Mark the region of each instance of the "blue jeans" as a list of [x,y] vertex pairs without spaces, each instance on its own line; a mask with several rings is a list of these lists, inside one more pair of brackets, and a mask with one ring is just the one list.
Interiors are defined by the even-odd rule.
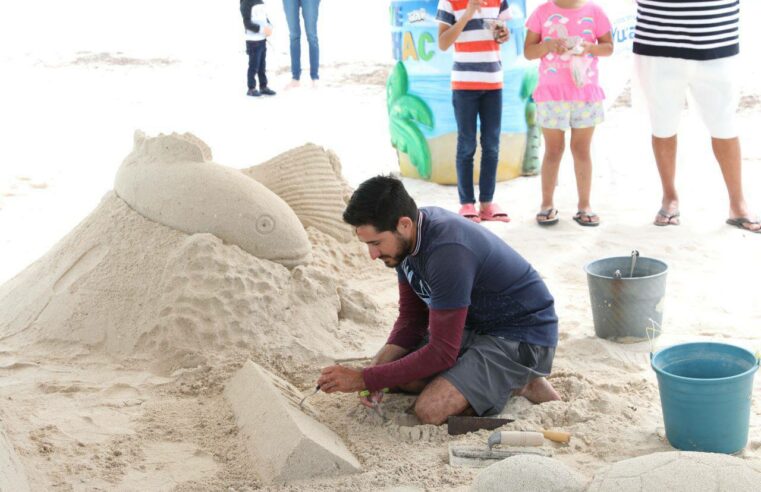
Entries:
[[266,88],[268,84],[268,80],[266,76],[266,40],[259,41],[246,41],[246,50],[249,57],[249,61],[247,75],[247,83],[248,89],[256,89],[256,75],[259,79],[259,84],[261,88]]
[[480,118],[480,129],[481,157],[479,187],[479,202],[492,202],[495,188],[501,129],[502,99],[502,89],[494,90],[453,90],[452,100],[458,132],[457,137],[456,166],[460,204],[475,203],[473,178],[474,164],[474,155],[476,150],[477,122]]
[[299,13],[300,8],[303,17],[309,48],[310,76],[312,80],[319,80],[319,46],[317,32],[317,23],[320,0],[283,0],[284,9],[290,35],[290,48],[292,79],[300,80],[301,70],[301,31]]

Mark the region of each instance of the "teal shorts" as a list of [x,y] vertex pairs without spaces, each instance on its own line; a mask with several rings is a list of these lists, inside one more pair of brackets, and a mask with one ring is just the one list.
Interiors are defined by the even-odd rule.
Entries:
[[593,127],[604,121],[604,111],[602,101],[589,102],[581,101],[547,101],[536,103],[537,113],[537,125],[543,128],[550,129],[566,130],[570,128],[584,128]]

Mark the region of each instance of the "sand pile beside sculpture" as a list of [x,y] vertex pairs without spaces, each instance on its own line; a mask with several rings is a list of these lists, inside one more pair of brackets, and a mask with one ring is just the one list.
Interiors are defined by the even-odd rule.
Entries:
[[[151,358],[158,372],[167,373],[181,367],[194,366],[214,355],[237,350],[270,368],[294,371],[361,347],[362,337],[341,329],[342,323],[372,322],[378,307],[348,281],[332,274],[337,270],[358,269],[365,254],[358,243],[349,240],[351,231],[340,222],[340,215],[311,212],[309,200],[300,203],[306,229],[291,207],[273,192],[244,173],[213,163],[208,146],[190,134],[147,138],[138,131],[134,148],[118,172],[114,192],[107,193],[96,209],[53,248],[0,289],[0,338],[13,345],[68,354],[106,353],[121,358]],[[284,160],[303,169],[299,186],[322,193],[334,208],[345,199],[347,186],[341,178],[338,160],[317,146],[306,146],[307,159],[294,159],[292,154]],[[260,175],[278,176],[278,158],[274,158]],[[291,189],[291,199],[299,193]]]

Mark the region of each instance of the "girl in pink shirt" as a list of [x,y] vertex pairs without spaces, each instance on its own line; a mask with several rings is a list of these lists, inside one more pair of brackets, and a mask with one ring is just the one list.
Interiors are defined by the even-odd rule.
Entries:
[[590,203],[592,168],[590,149],[595,126],[603,121],[603,108],[604,92],[598,83],[597,56],[611,56],[613,49],[610,21],[599,6],[589,0],[549,0],[537,8],[528,19],[524,53],[528,60],[541,58],[538,85],[533,95],[537,105],[537,124],[542,127],[545,144],[545,151],[542,167],[542,206],[535,219],[541,225],[552,225],[558,223],[558,213],[553,200],[560,162],[564,151],[566,129],[571,129],[571,151],[573,155],[578,194],[578,206],[574,221],[583,226],[599,226],[599,217],[592,211]]

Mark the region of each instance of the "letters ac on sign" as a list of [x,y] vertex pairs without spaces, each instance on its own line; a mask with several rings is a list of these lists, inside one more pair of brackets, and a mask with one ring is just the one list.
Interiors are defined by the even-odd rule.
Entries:
[[428,32],[424,32],[420,34],[416,43],[411,32],[408,31],[403,33],[402,52],[402,61],[406,61],[409,59],[427,61],[431,60],[435,54],[434,50],[429,48],[429,44],[434,43],[434,38],[432,34]]

